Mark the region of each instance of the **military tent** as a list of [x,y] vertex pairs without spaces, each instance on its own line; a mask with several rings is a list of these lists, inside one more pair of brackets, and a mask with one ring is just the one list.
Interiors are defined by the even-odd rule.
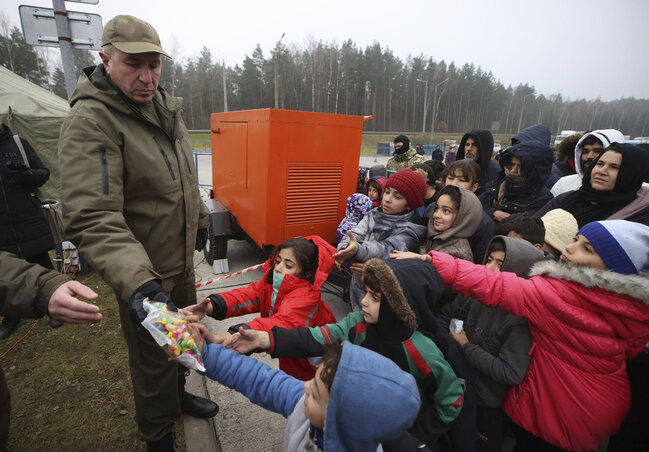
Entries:
[[49,181],[40,189],[46,197],[60,199],[60,175],[57,150],[60,127],[69,110],[68,102],[49,91],[32,83],[4,67],[0,66],[0,121],[8,125],[14,133],[26,138],[36,151],[43,162],[50,170],[51,175]]

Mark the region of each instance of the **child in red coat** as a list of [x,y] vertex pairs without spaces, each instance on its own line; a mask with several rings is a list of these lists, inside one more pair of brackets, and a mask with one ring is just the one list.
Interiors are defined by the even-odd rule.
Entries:
[[[286,328],[301,328],[307,326],[319,326],[337,322],[327,304],[321,300],[321,287],[331,272],[333,265],[333,254],[336,250],[317,235],[290,239],[277,247],[270,258],[263,266],[264,278],[245,287],[225,292],[212,294],[200,303],[181,310],[189,319],[196,321],[207,315],[218,320],[258,312],[260,316],[247,323],[238,324],[229,328],[227,332],[213,335],[225,345],[229,342],[230,336],[238,331],[239,327],[248,328],[261,331],[268,331],[275,326]],[[304,358],[280,358],[280,369],[288,374],[305,381],[313,378],[317,367]]]
[[564,248],[560,262],[542,261],[532,267],[529,280],[512,273],[500,272],[434,251],[422,256],[411,253],[393,252],[391,258],[418,257],[432,262],[446,283],[454,290],[528,320],[532,343],[530,366],[523,382],[509,389],[503,408],[518,426],[517,450],[534,451],[564,449],[576,451],[596,450],[609,436],[618,430],[629,409],[631,399],[625,361],[641,352],[649,340],[649,279],[637,273],[649,271],[649,226],[623,220],[591,222],[579,231],[574,242]]

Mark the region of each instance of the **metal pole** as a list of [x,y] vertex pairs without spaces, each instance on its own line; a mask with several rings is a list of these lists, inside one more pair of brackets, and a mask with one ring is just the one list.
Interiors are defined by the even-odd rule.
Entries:
[[222,76],[223,82],[223,87],[224,107],[224,112],[228,112],[227,90],[226,79],[226,69],[225,60],[223,56],[223,78]]
[[65,80],[66,90],[69,99],[71,97],[76,87],[77,80],[74,59],[72,51],[71,38],[71,34],[64,0],[52,0],[58,37]]
[[431,133],[430,138],[430,142],[431,146],[433,144],[435,120],[436,115],[437,103],[437,88],[448,81],[449,80],[448,76],[446,79],[439,83],[435,85],[434,90],[433,107],[432,116]]
[[416,81],[425,83],[425,93],[423,111],[422,131],[422,135],[426,134],[425,133],[426,114],[427,110],[427,92],[428,80],[416,79]]
[[279,104],[278,97],[278,83],[277,66],[278,60],[277,55],[277,51],[280,43],[285,34],[284,32],[277,42],[275,51],[274,74],[274,101],[275,109],[279,109],[278,104]]

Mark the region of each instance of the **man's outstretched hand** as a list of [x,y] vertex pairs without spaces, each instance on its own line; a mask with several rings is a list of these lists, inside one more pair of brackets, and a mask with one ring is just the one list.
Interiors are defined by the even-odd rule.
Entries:
[[102,315],[98,306],[80,300],[76,297],[81,297],[90,300],[96,299],[98,295],[91,289],[77,281],[68,281],[57,288],[53,293],[49,300],[48,309],[50,316],[54,319],[65,323],[78,324],[99,323],[102,319]]

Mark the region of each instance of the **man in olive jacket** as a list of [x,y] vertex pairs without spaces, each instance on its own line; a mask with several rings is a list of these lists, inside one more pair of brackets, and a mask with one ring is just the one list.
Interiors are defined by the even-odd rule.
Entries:
[[213,417],[218,411],[218,404],[184,392],[184,368],[167,361],[166,353],[139,323],[146,317],[142,307],[142,299],[147,298],[168,303],[170,310],[196,303],[193,255],[204,247],[207,238],[208,212],[200,198],[188,133],[181,114],[181,99],[172,97],[158,85],[161,68],[161,55],[170,56],[160,48],[159,37],[151,25],[132,16],[117,16],[106,24],[102,38],[101,64],[83,70],[70,103],[72,108],[62,127],[59,143],[62,200],[65,232],[90,264],[115,291],[119,304],[122,328],[129,348],[129,361],[136,405],[136,420],[141,436],[152,450],[171,450],[173,446],[173,427],[181,412],[203,418]]

